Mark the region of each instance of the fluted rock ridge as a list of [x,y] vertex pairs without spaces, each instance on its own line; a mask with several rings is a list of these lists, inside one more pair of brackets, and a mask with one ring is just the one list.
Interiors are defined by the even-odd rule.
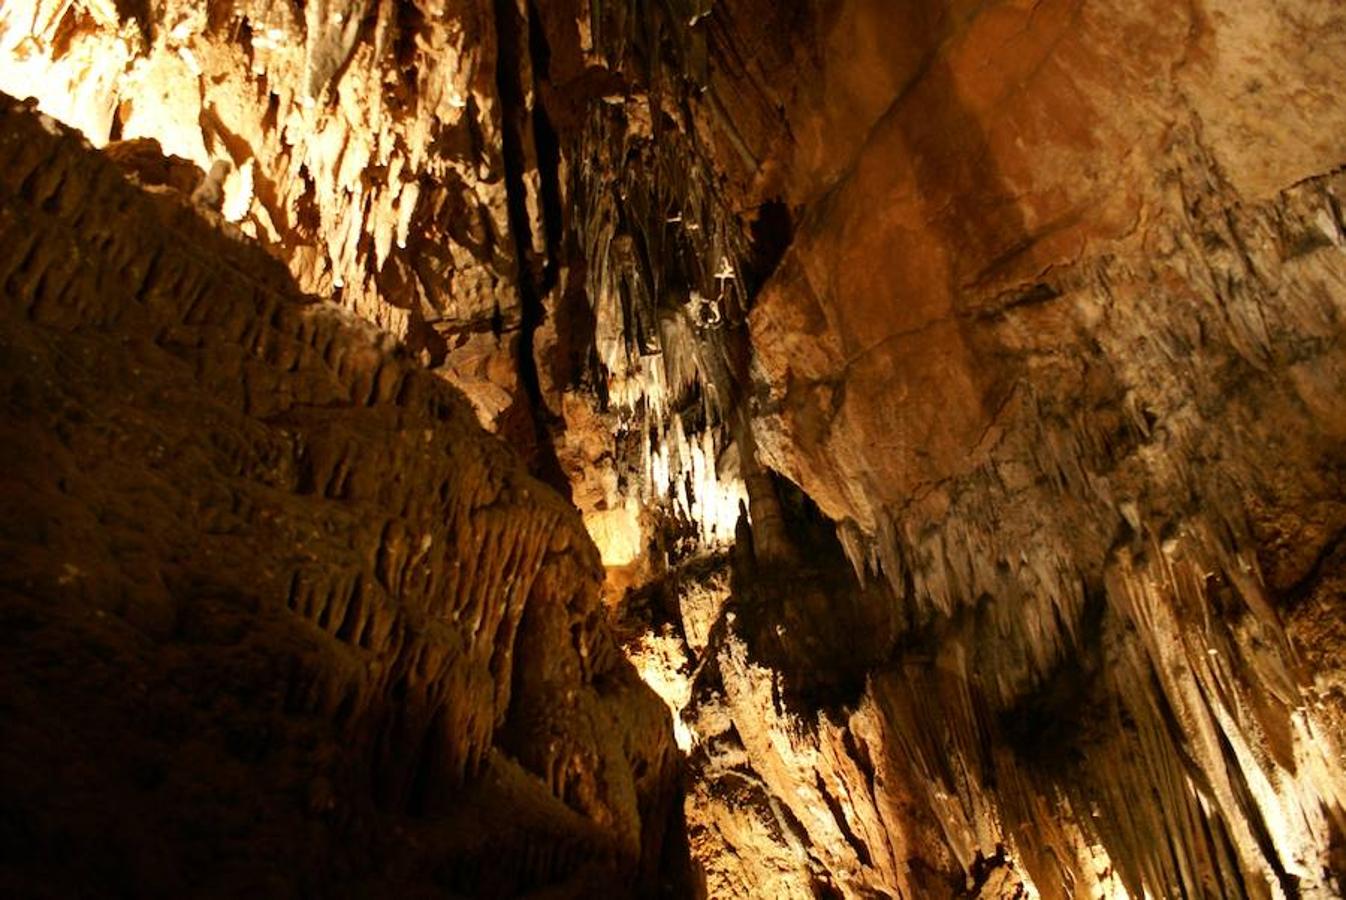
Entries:
[[383,333],[297,291],[288,272],[240,233],[172,188],[140,189],[69,130],[5,97],[0,108],[0,279],[4,292],[4,550],[5,835],[0,878],[15,895],[68,896],[97,884],[110,893],[219,895],[380,894],[404,890],[507,896],[564,884],[571,892],[652,889],[673,793],[672,738],[666,711],[616,650],[597,599],[603,570],[576,512],[479,427],[467,402]]

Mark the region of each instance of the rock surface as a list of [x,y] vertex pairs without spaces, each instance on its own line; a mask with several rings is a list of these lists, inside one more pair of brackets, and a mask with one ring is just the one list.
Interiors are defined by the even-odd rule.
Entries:
[[[219,194],[221,215],[255,237],[299,282],[400,339],[434,374],[464,389],[480,422],[513,444],[534,474],[567,493],[599,548],[617,643],[679,718],[687,837],[705,893],[714,897],[1336,897],[1346,863],[1346,685],[1340,624],[1346,580],[1346,218],[1346,17],[1333,0],[1090,1],[656,0],[124,4],[22,0],[0,9],[0,78],[87,134],[143,183]],[[559,684],[546,661],[578,638],[522,612],[513,652],[540,665],[472,670],[495,699],[453,728],[490,770],[505,753],[623,849],[617,866],[653,865],[622,789],[550,754],[550,734],[612,760],[601,724],[586,738],[549,712]],[[367,412],[340,428],[328,482],[359,484],[396,506],[480,461],[403,471],[408,429]],[[537,571],[548,597],[592,597],[598,571],[563,504],[533,497],[519,506],[551,508],[572,549]],[[608,702],[588,722],[646,720],[639,750],[662,800],[674,737],[636,699]],[[324,550],[315,596],[344,596],[360,550]],[[273,379],[248,388],[246,404],[286,405],[292,387]],[[418,558],[419,525],[367,538]],[[490,588],[481,613],[511,621],[509,589]],[[52,534],[116,534],[52,512]],[[588,598],[573,613],[600,644],[602,615]],[[551,529],[512,506],[498,527]],[[454,559],[503,553],[489,540]]]
[[[1342,14],[1330,4],[1192,4],[1181,12],[1132,4],[880,4],[843,1],[810,14],[760,9],[709,20],[713,44],[769,49],[728,61],[709,82],[705,133],[721,141],[714,156],[746,206],[776,197],[794,213],[793,241],[750,313],[757,457],[801,487],[831,521],[860,579],[848,592],[894,636],[845,697],[787,704],[792,665],[836,672],[838,656],[884,629],[871,623],[828,645],[833,622],[788,615],[807,607],[819,539],[802,540],[794,578],[747,578],[725,609],[738,615],[704,657],[690,716],[709,758],[699,797],[725,897],[752,883],[790,883],[793,892],[1014,895],[1335,896],[1340,892],[1343,758],[1324,609],[1339,608],[1335,554],[1342,521],[1343,256],[1341,103]],[[847,589],[827,586],[833,618],[845,620]],[[763,589],[778,610],[761,614]]]
[[0,110],[0,281],[3,285],[3,572],[4,836],[0,881],[7,896],[139,895],[268,896],[425,894],[512,896],[556,888],[570,894],[657,890],[665,826],[675,792],[674,744],[665,709],[616,650],[599,603],[600,561],[575,512],[479,427],[466,401],[373,328],[298,292],[287,272],[239,233],[171,188],[145,194],[65,128],[4,98]]
[[98,147],[151,140],[204,171],[228,165],[220,190],[223,215],[285,262],[302,290],[325,296],[396,337],[435,372],[465,392],[484,426],[515,443],[534,473],[575,498],[610,567],[629,568],[636,580],[664,565],[668,545],[723,546],[730,542],[742,490],[733,438],[722,421],[732,399],[715,395],[715,335],[730,319],[724,305],[736,292],[738,225],[702,175],[689,191],[690,144],[665,145],[672,132],[648,85],[645,41],[651,21],[668,21],[664,12],[576,0],[544,5],[504,0],[380,2],[340,0],[299,6],[269,1],[111,5],[80,0],[16,0],[0,10],[0,90],[36,98],[45,112],[80,129]]

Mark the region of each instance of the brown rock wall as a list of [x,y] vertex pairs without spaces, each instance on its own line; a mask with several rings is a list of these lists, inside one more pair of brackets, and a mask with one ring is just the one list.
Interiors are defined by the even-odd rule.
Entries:
[[[868,667],[861,692],[842,702],[786,702],[800,670],[845,671],[828,633],[847,617],[855,587],[810,583],[820,544],[800,536],[793,579],[757,575],[736,586],[731,622],[706,652],[687,715],[699,740],[692,820],[722,889],[785,877],[796,889],[917,894],[1031,890],[1046,896],[1139,895],[1335,896],[1342,771],[1328,634],[1340,497],[1343,260],[1337,75],[1322,69],[1340,43],[1329,4],[1138,6],[1134,4],[831,4],[794,14],[741,4],[706,25],[721,55],[696,116],[730,196],[784,199],[795,219],[794,241],[752,307],[753,433],[758,460],[789,477],[832,519],[858,573],[891,586],[859,604],[897,631],[887,659]],[[789,613],[817,590],[831,598],[834,623]],[[863,659],[872,624],[839,643]]]
[[665,710],[615,649],[596,600],[602,569],[577,515],[478,426],[466,401],[373,328],[297,292],[288,273],[237,232],[172,192],[143,193],[69,131],[5,99],[0,130],[4,312],[5,695],[5,882],[17,896],[95,891],[208,895],[380,894],[408,890],[509,896],[547,887],[625,892],[655,878],[671,791],[672,738]]
[[[1344,834],[1340,630],[1346,261],[1343,16],[1331,0],[1148,2],[523,2],[467,5],[340,3],[161,6],[116,15],[96,4],[14,4],[0,13],[0,48],[13,64],[56,74],[41,99],[89,129],[147,182],[195,184],[201,173],[140,154],[143,134],[204,170],[227,155],[222,211],[259,236],[306,289],[331,291],[470,393],[477,415],[528,456],[532,471],[566,487],[601,549],[626,651],[684,721],[688,836],[710,896],[1337,896]],[[61,344],[101,352],[99,372],[148,371],[161,343],[232,410],[224,448],[198,449],[199,414],[100,428],[185,490],[215,482],[171,453],[252,480],[335,503],[260,522],[261,494],[180,500],[159,482],[135,482],[148,536],[93,501],[120,478],[92,462],[120,458],[96,444],[76,468],[100,473],[14,516],[113,562],[127,619],[156,634],[180,627],[178,562],[153,578],[126,559],[197,559],[197,541],[169,526],[197,508],[266,572],[276,545],[294,620],[393,657],[415,678],[350,665],[306,702],[380,741],[343,759],[379,760],[381,803],[473,797],[451,826],[456,884],[507,893],[550,880],[549,866],[649,871],[653,833],[632,810],[653,810],[668,736],[613,651],[591,601],[598,570],[570,515],[488,450],[425,458],[418,403],[443,394],[373,334],[352,343],[335,312],[284,313],[269,327],[216,305],[214,279],[135,269],[139,251],[112,245],[130,261],[102,279],[166,282],[188,312],[115,353],[82,334]],[[39,232],[20,225],[13,295],[35,298],[34,322],[141,334],[136,305],[92,291],[79,249],[103,226],[57,194],[45,215],[73,215],[71,252],[25,257]],[[578,844],[530,838],[526,881],[494,881],[482,863],[498,834],[590,834]],[[41,451],[13,468],[43,476],[87,430],[47,418],[28,428]],[[352,782],[324,768],[311,793],[322,808]],[[15,409],[54,409],[25,375]],[[17,192],[39,211],[49,192],[41,172]],[[399,636],[422,619],[435,621],[426,651]],[[52,560],[38,566],[65,589],[85,583]]]

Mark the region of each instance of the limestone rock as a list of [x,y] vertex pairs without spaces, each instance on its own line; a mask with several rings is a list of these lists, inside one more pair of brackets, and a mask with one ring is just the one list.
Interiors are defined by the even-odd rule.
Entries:
[[675,749],[666,711],[617,651],[598,604],[600,563],[576,513],[479,427],[466,401],[371,326],[298,292],[289,274],[244,236],[171,193],[144,193],[78,137],[0,98],[0,280],[5,290],[3,354],[4,504],[3,659],[6,852],[0,878],[10,896],[86,893],[237,895],[452,893],[500,897],[550,887],[572,894],[654,890],[673,791]]
[[[298,618],[369,608],[380,587],[401,611],[376,545],[416,572],[442,551],[477,574],[488,558],[535,579],[523,601],[505,575],[433,582],[474,626],[452,651],[477,662],[436,699],[492,696],[464,719],[466,814],[417,846],[489,847],[499,833],[594,835],[526,858],[530,872],[565,868],[580,891],[634,865],[661,869],[670,889],[723,897],[1332,897],[1344,889],[1346,774],[1340,615],[1346,518],[1346,218],[1346,19],[1334,0],[879,2],[875,0],[616,0],[149,4],[20,0],[0,7],[0,83],[112,150],[167,210],[226,162],[219,217],[255,237],[297,282],[401,341],[404,349],[333,350],[334,395],[356,384],[372,412],[302,406],[304,448],[324,446],[323,493],[295,522],[328,521],[343,504],[375,494],[386,532],[320,531],[322,553],[284,532],[302,571],[339,556],[296,584]],[[416,457],[407,386],[453,400],[463,434],[475,416],[568,500],[505,500],[495,490],[448,526],[424,510],[451,472]],[[15,512],[110,555],[139,552],[120,521],[87,513],[95,487],[79,480],[47,518]],[[42,274],[11,279],[13,296],[85,298],[88,264],[108,251],[100,231]],[[308,357],[280,352],[245,381],[248,417],[293,409]],[[647,795],[681,761],[686,845],[651,863]],[[314,815],[339,814],[351,791],[341,771],[270,772]],[[454,451],[454,478],[515,463],[476,443]],[[136,306],[107,298],[105,330],[139,348]],[[351,708],[417,716],[427,698],[371,692]],[[451,881],[500,894],[525,888],[489,878],[461,851]],[[237,401],[239,384],[178,349],[194,376]],[[229,346],[271,346],[265,317],[232,327]],[[514,664],[488,654],[475,631],[499,617]],[[76,556],[42,570],[77,586],[89,568]],[[26,336],[62,305],[44,300],[12,330]],[[129,349],[106,364],[114,391],[139,358]],[[407,750],[386,777],[419,782],[419,757]],[[626,653],[669,710],[649,701],[617,654]],[[134,615],[149,629],[176,608],[165,600]],[[691,884],[672,877],[682,851],[696,858]],[[33,426],[46,448],[75,426]],[[31,200],[51,188],[39,177],[13,190]],[[51,344],[71,359],[89,334]],[[126,260],[150,252],[118,232]],[[174,485],[217,483],[173,468]],[[268,507],[251,492],[229,514]],[[605,774],[621,755],[631,776]]]

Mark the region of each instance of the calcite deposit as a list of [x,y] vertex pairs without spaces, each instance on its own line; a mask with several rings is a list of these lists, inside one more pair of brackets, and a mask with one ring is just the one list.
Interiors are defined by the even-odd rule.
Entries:
[[551,886],[596,893],[659,885],[664,826],[676,787],[668,712],[617,651],[599,605],[600,561],[575,512],[478,426],[466,401],[373,327],[297,292],[289,273],[222,220],[172,189],[145,194],[71,131],[6,99],[0,109],[0,282],[4,283],[4,582],[4,814],[6,845],[0,875],[7,896],[395,894],[405,891],[507,896]]
[[3,128],[5,360],[5,701],[4,877],[67,895],[108,883],[125,893],[182,892],[211,857],[204,891],[899,898],[1341,897],[1346,859],[1346,14],[1334,0],[911,0],[491,0],[9,1],[0,8],[0,90],[32,101],[5,107]]

